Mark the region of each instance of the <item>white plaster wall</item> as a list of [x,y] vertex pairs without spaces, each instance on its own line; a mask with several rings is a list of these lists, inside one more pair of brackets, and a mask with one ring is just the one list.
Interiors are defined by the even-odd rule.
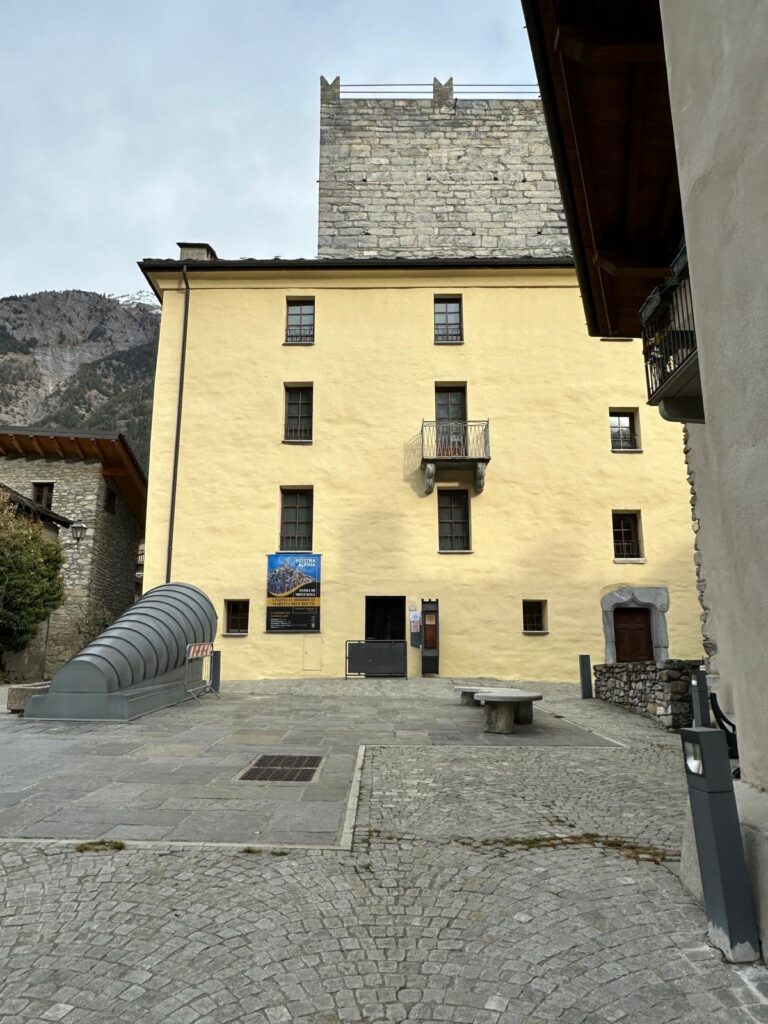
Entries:
[[701,511],[710,513],[703,553],[705,575],[717,603],[718,657],[721,679],[732,683],[744,779],[768,789],[768,673],[765,666],[768,649],[768,326],[768,76],[765,72],[768,49],[768,6],[761,0],[661,0],[663,27],[706,415],[706,438],[695,457],[697,490],[707,497]]

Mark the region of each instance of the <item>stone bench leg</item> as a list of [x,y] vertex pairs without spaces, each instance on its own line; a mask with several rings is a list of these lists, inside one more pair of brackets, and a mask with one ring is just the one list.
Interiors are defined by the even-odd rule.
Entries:
[[514,704],[513,709],[514,723],[520,725],[530,725],[533,721],[533,701],[528,702],[519,702]]
[[515,720],[514,705],[496,702],[488,702],[486,705],[486,732],[491,733],[508,734],[514,732]]

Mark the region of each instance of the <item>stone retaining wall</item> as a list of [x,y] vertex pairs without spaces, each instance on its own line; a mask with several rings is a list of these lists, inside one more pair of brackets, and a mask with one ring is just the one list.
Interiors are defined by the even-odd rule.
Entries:
[[693,670],[699,666],[700,661],[676,660],[668,660],[661,662],[638,662],[594,665],[595,696],[599,699],[618,704],[652,718],[668,729],[678,729],[692,724],[692,709],[689,687]]

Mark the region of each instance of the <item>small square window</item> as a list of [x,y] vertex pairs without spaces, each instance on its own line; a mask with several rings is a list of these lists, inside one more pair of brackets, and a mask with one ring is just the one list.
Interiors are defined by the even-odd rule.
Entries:
[[547,632],[547,602],[540,600],[523,600],[522,604],[523,632],[530,633],[542,633]]
[[281,488],[281,513],[280,550],[289,551],[312,551],[313,492],[311,488]]
[[285,344],[314,344],[315,318],[315,298],[287,299],[287,319]]
[[225,600],[225,610],[226,632],[233,634],[247,634],[249,625],[249,600]]
[[463,332],[462,301],[461,297],[446,297],[436,296],[434,300],[434,344],[459,344],[463,342]]
[[108,512],[112,514],[116,513],[117,503],[117,492],[111,487],[107,485],[105,492],[104,505],[104,509]]
[[43,483],[33,483],[33,501],[47,509],[52,509],[52,504],[54,485],[52,482],[47,482]]
[[642,550],[640,524],[640,514],[636,512],[613,512],[612,516],[614,551],[614,557],[621,559],[633,559],[643,557]]
[[617,410],[611,409],[609,413],[611,444],[612,451],[636,450],[640,448],[637,429],[637,420],[636,413],[631,410]]
[[285,410],[284,441],[312,441],[313,412],[313,385],[305,385],[299,386],[285,385]]
[[470,551],[469,495],[467,490],[438,490],[439,551]]

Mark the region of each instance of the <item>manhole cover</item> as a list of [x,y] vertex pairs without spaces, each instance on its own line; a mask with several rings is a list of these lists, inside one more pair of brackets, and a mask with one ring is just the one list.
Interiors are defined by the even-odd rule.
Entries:
[[322,760],[322,756],[296,755],[261,755],[240,777],[241,781],[307,782],[312,781]]

